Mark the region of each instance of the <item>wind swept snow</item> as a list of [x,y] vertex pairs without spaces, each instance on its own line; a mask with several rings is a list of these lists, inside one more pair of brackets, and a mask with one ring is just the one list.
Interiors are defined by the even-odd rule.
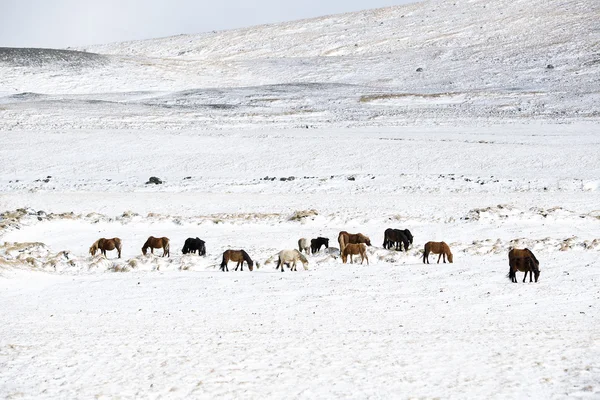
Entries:
[[[600,143],[598,117],[600,113],[600,6],[595,2],[562,0],[436,1],[243,29],[71,49],[0,49],[0,325],[0,398],[598,398],[600,394],[599,302],[600,222]],[[308,270],[276,272],[276,253],[318,236],[330,238],[330,248],[308,256]],[[509,282],[507,253],[511,247],[530,248],[541,262],[539,283]],[[369,265],[342,264],[336,237],[341,230],[369,235]],[[253,271],[218,271],[226,249],[245,249],[257,264]],[[427,241],[443,241],[453,250],[454,264],[422,264],[422,248]],[[383,249],[385,228],[410,228],[415,242],[406,252]],[[89,254],[89,246],[100,237],[121,237],[123,258]],[[172,257],[140,253],[149,235],[170,237]],[[206,241],[207,255],[181,254],[185,238],[198,237]]]

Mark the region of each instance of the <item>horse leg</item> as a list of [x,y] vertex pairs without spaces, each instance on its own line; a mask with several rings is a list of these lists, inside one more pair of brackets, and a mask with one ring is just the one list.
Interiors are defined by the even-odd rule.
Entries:
[[442,254],[440,254],[438,258],[437,264],[438,262],[439,264],[439,262],[441,258]]
[[524,274],[523,283],[527,282],[526,281],[526,278],[528,274],[528,273],[527,269]]

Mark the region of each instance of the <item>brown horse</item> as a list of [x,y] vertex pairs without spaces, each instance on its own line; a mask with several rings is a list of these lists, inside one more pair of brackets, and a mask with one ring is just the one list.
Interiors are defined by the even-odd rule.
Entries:
[[427,242],[424,247],[423,262],[424,264],[427,260],[427,264],[429,264],[429,258],[428,260],[429,253],[439,254],[437,263],[439,263],[441,257],[443,256],[443,262],[446,263],[446,256],[448,259],[449,263],[453,263],[453,256],[448,245],[444,242]]
[[153,255],[153,249],[156,248],[158,249],[161,248],[163,249],[163,253],[162,257],[170,257],[170,250],[169,239],[165,237],[160,238],[156,238],[152,236],[150,236],[142,247],[142,251],[145,256],[149,247]]
[[89,250],[90,253],[93,257],[99,249],[103,255],[107,258],[106,252],[111,251],[115,249],[118,251],[118,258],[121,258],[121,251],[122,247],[120,238],[115,238],[109,239],[101,238],[92,244]]
[[363,264],[364,260],[367,259],[367,265],[369,265],[369,261],[366,252],[366,245],[363,243],[353,244],[346,244],[341,254],[342,260],[346,264],[348,255],[350,255],[350,262],[353,263],[353,255],[360,254],[361,258],[361,264]]
[[513,249],[510,250],[508,255],[509,259],[509,271],[508,278],[515,283],[517,282],[516,273],[517,270],[525,273],[523,280],[525,283],[528,271],[530,275],[530,282],[532,282],[532,276],[535,275],[535,282],[537,282],[540,274],[539,266],[539,262],[532,252],[528,249]]
[[369,238],[361,233],[351,234],[345,231],[341,231],[338,236],[338,241],[340,248],[340,252],[344,252],[343,251],[346,245],[351,244],[356,244],[363,243],[368,246],[372,246]]
[[254,262],[247,253],[243,250],[227,250],[223,253],[223,257],[220,269],[224,272],[229,271],[227,265],[229,261],[237,262],[236,272],[241,265],[241,271],[243,271],[243,262],[246,261],[248,265],[249,270],[251,271],[253,270]]

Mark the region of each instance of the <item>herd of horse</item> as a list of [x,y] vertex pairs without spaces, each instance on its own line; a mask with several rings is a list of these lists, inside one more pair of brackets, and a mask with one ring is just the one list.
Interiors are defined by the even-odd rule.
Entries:
[[[296,271],[297,261],[301,262],[306,271],[308,267],[308,260],[304,254],[314,254],[320,252],[323,246],[329,249],[329,239],[324,237],[318,237],[310,240],[304,238],[298,239],[298,249],[287,249],[279,252],[276,269],[284,272],[284,264],[292,271]],[[530,249],[514,249],[509,250],[509,273],[507,277],[513,282],[517,282],[516,271],[525,272],[524,283],[529,272],[530,282],[537,282],[540,274],[539,262]],[[372,245],[369,237],[361,233],[352,234],[342,230],[338,235],[339,251],[343,264],[347,263],[349,257],[350,263],[354,263],[354,256],[360,256],[362,265],[366,259],[368,265],[367,247]],[[394,229],[390,228],[385,230],[384,235],[383,248],[406,252],[413,243],[414,237],[408,229]],[[223,253],[220,271],[229,271],[228,262],[237,262],[235,272],[240,268],[243,272],[243,263],[247,264],[249,270],[253,271],[255,263],[245,250],[227,250]],[[444,263],[453,263],[453,255],[447,243],[430,241],[425,244],[422,259],[423,263],[429,264],[429,254],[438,254],[437,264],[442,258]],[[89,252],[93,257],[99,251],[106,257],[106,251],[118,250],[118,258],[121,258],[122,245],[120,238],[100,238],[90,246]],[[146,256],[148,248],[153,255],[153,249],[163,249],[162,257],[170,257],[170,240],[165,237],[158,238],[150,236],[142,246],[142,253]],[[206,256],[206,246],[204,241],[197,237],[186,239],[182,250],[183,254],[197,254],[201,256]]]

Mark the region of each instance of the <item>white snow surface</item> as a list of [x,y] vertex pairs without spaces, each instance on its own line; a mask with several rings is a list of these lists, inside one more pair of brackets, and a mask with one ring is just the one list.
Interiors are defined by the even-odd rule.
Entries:
[[[303,399],[354,398],[600,398],[600,261],[599,10],[598,2],[546,0],[436,1],[238,30],[96,46],[78,50],[0,49],[0,345],[0,398],[296,398]],[[308,270],[276,272],[276,253],[296,246],[299,238],[329,237],[331,249],[309,256]],[[541,262],[539,283],[509,282],[507,252],[512,247],[529,247]],[[370,235],[369,264],[343,264],[336,249],[340,230]],[[252,270],[219,272],[223,250],[244,248],[259,265]],[[407,253],[382,249],[383,232],[388,227],[410,229],[416,240]],[[453,264],[421,263],[424,243],[445,240],[454,252]],[[123,258],[88,255],[88,247],[101,236],[123,239]],[[141,254],[141,246],[149,235],[171,238],[171,258]],[[182,255],[182,245],[189,236],[206,240],[207,256]],[[159,185],[146,183],[152,175],[164,181]]]

